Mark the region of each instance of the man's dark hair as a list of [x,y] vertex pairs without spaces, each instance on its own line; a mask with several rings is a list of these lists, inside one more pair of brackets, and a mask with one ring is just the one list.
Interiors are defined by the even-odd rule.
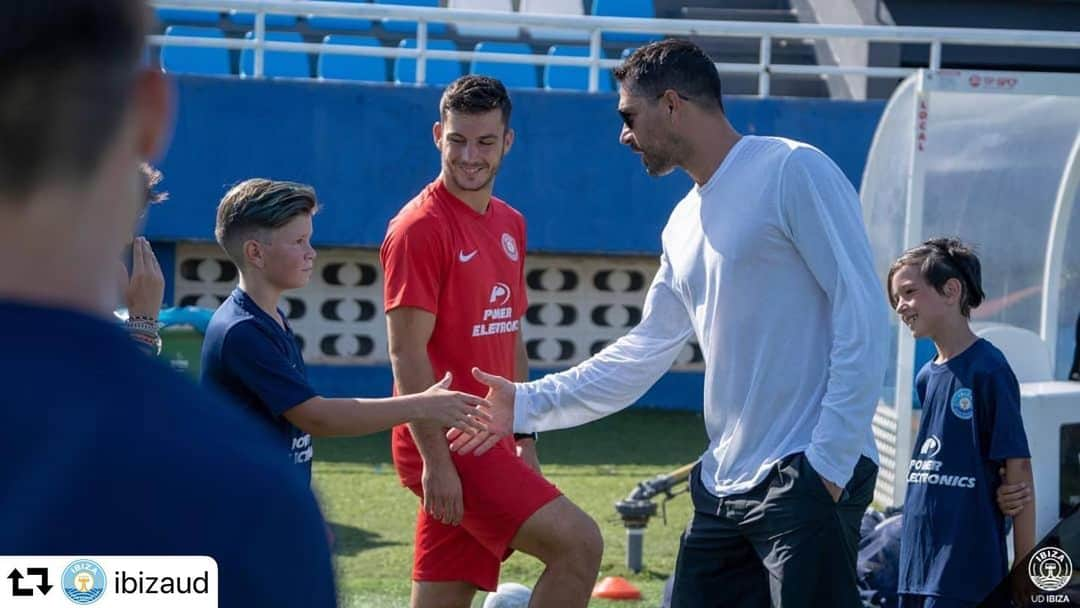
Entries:
[[150,17],[143,0],[2,0],[0,8],[0,118],[0,191],[15,198],[29,193],[50,178],[85,178],[98,167],[104,150],[111,144],[127,106],[124,102],[134,85]]
[[292,182],[253,178],[241,182],[230,189],[219,203],[215,229],[216,240],[238,267],[243,268],[244,261],[243,244],[250,239],[270,240],[269,232],[281,227],[299,215],[316,213],[318,206],[315,190],[309,185]]
[[956,279],[962,284],[962,293],[960,301],[960,312],[966,317],[970,316],[970,310],[979,306],[985,298],[981,283],[981,264],[973,249],[956,238],[934,238],[904,252],[892,265],[887,276],[887,285],[890,304],[895,310],[898,298],[892,288],[892,277],[903,267],[907,265],[918,266],[921,275],[935,290],[944,295],[944,286],[949,279]]
[[467,75],[457,79],[447,86],[441,98],[439,106],[440,120],[445,121],[449,111],[466,114],[482,114],[497,109],[501,111],[504,125],[509,126],[512,107],[511,100],[505,87],[501,81],[491,77],[476,75]]
[[690,41],[678,39],[667,39],[638,48],[620,65],[613,70],[614,77],[620,83],[628,87],[632,93],[654,100],[668,90],[674,90],[682,96],[707,108],[717,108],[723,112],[722,83],[713,61],[702,49]]

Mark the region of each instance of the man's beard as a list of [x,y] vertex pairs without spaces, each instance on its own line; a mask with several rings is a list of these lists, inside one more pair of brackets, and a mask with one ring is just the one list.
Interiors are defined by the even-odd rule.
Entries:
[[501,166],[501,162],[502,158],[500,156],[498,164],[493,166],[489,166],[487,179],[483,183],[478,186],[472,187],[468,187],[459,181],[453,166],[447,172],[457,188],[463,191],[471,192],[484,190],[490,186],[494,180]]

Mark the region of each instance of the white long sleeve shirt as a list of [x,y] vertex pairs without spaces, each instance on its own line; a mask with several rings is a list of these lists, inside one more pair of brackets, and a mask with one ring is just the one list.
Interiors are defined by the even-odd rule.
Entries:
[[706,184],[694,187],[674,209],[663,232],[661,264],[646,297],[642,320],[633,330],[588,360],[568,370],[516,386],[515,432],[531,432],[573,427],[605,416],[631,405],[668,370],[688,338],[696,335],[705,359],[704,417],[710,444],[702,459],[703,486],[719,497],[746,492],[764,479],[778,459],[802,451],[821,476],[843,487],[850,478],[861,454],[878,460],[870,426],[884,377],[888,341],[885,296],[876,274],[856,192],[838,167],[822,152],[806,144],[780,138],[742,136]]

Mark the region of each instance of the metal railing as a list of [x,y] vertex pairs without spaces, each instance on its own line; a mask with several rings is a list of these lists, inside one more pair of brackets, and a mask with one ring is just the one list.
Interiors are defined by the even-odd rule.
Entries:
[[[253,50],[253,78],[264,77],[265,51],[281,51],[416,59],[416,84],[426,82],[426,62],[430,59],[469,61],[479,57],[487,62],[588,67],[588,91],[599,91],[600,70],[615,67],[621,60],[602,57],[603,33],[633,33],[672,36],[755,38],[759,39],[759,60],[755,63],[716,63],[720,73],[757,74],[759,98],[769,96],[772,75],[805,75],[821,77],[836,75],[902,78],[922,67],[940,70],[942,45],[1000,46],[1080,49],[1080,32],[893,26],[867,26],[668,19],[646,19],[460,10],[346,2],[275,0],[151,0],[154,7],[254,14],[253,39],[208,38],[152,35],[148,39],[152,46],[177,46]],[[580,57],[438,50],[428,48],[428,24],[433,22],[461,25],[517,26],[527,28],[554,28],[588,34],[589,55]],[[416,49],[273,41],[266,40],[266,14],[354,18],[375,20],[388,19],[417,22]],[[929,60],[927,66],[889,67],[858,65],[801,65],[772,62],[772,41],[784,39],[816,40],[843,39],[882,43],[929,44]]]

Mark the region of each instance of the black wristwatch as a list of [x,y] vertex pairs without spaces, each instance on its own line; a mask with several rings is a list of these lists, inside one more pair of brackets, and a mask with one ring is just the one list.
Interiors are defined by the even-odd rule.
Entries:
[[538,433],[535,432],[531,433],[514,433],[513,437],[514,437],[515,442],[524,439],[531,439],[535,442],[538,438]]

